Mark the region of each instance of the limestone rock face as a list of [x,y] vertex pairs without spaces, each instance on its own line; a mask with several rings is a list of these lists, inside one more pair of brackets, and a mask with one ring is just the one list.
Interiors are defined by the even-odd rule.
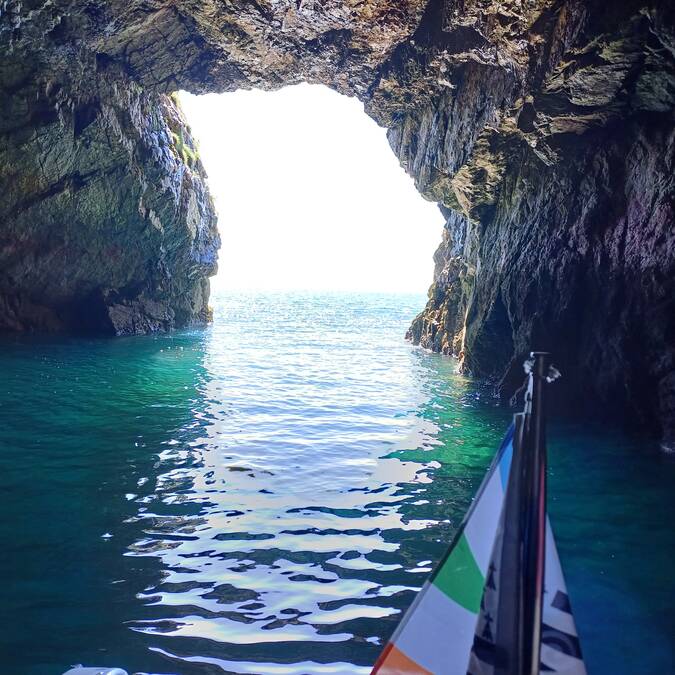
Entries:
[[675,9],[666,1],[536,0],[114,0],[5,0],[0,7],[0,184],[0,327],[23,330],[82,327],[120,333],[158,330],[206,319],[208,276],[214,272],[218,244],[214,214],[192,138],[169,94],[179,88],[198,93],[257,87],[271,89],[302,81],[322,83],[359,98],[375,121],[388,128],[392,148],[425,197],[438,203],[447,222],[427,307],[409,329],[412,341],[457,357],[465,370],[500,380],[506,392],[520,379],[519,363],[530,348],[553,350],[573,399],[627,412],[646,424],[660,423],[667,443],[675,438],[675,246],[673,230],[673,113],[675,98]]

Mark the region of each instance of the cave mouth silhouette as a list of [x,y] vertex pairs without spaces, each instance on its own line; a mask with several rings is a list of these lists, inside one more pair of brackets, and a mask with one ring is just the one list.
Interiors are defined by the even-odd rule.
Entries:
[[272,291],[299,290],[397,292],[425,293],[432,281],[433,255],[441,239],[444,220],[436,204],[424,200],[393,154],[383,129],[364,113],[360,103],[321,85],[299,84],[273,92],[252,91],[196,96],[181,92],[177,96],[196,143],[196,150],[208,176],[207,182],[218,212],[220,237],[219,274],[211,280],[214,288]]

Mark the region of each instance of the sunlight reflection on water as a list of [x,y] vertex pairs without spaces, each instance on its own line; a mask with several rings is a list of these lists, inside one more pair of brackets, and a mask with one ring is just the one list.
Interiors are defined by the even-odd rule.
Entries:
[[[162,562],[162,582],[138,595],[147,607],[157,607],[156,617],[132,622],[134,631],[165,637],[199,639],[199,654],[171,658],[205,663],[224,654],[238,655],[238,672],[270,671],[269,664],[320,656],[324,670],[307,671],[305,661],[277,672],[366,672],[394,619],[420,582],[418,562],[401,552],[403,536],[439,525],[437,518],[414,517],[404,508],[410,501],[419,506],[429,501],[419,499],[440,464],[435,459],[410,461],[399,455],[412,448],[426,451],[437,445],[438,425],[419,414],[438,375],[427,378],[424,355],[401,342],[401,330],[391,331],[392,298],[381,298],[375,312],[361,313],[357,295],[350,302],[323,297],[284,296],[255,301],[246,295],[228,297],[221,305],[205,347],[200,406],[192,416],[202,421],[193,440],[181,429],[180,437],[167,440],[161,453],[154,493],[134,518],[145,535],[130,546],[127,556],[158,556]],[[193,515],[162,515],[167,506],[195,506]],[[164,352],[158,358],[177,358]],[[373,361],[374,350],[383,357]],[[171,651],[157,647],[166,657]],[[348,653],[353,663],[342,661]]]
[[[459,524],[511,415],[469,380],[454,373],[454,361],[413,348],[401,339],[409,320],[423,303],[423,297],[360,295],[239,295],[216,297],[216,320],[209,329],[113,340],[19,338],[6,343],[0,355],[6,386],[0,389],[0,409],[5,432],[0,438],[0,484],[7,508],[0,523],[0,574],[13,582],[1,588],[5,620],[0,635],[3,673],[52,675],[77,662],[125,667],[129,672],[187,675],[226,673],[366,673]],[[660,463],[638,444],[606,430],[571,424],[551,433],[551,513],[590,671],[631,675],[649,657],[645,672],[668,672],[671,662],[673,531],[667,516],[673,499],[673,464]],[[641,554],[645,541],[655,542],[647,557]],[[614,647],[618,635],[624,641],[620,656]]]

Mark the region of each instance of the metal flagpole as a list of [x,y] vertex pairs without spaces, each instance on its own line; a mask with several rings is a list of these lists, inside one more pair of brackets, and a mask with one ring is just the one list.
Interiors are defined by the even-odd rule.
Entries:
[[526,398],[526,414],[525,445],[529,460],[525,464],[526,506],[524,511],[523,574],[524,578],[522,604],[523,633],[522,637],[523,673],[530,675],[539,675],[540,667],[542,610],[545,570],[546,508],[546,474],[547,458],[546,451],[545,388],[549,374],[550,356],[548,352],[531,352],[530,384]]
[[546,460],[544,391],[549,369],[549,357],[548,353],[534,352],[524,366],[529,376],[524,411],[514,416],[513,456],[501,519],[501,541],[495,544],[498,549],[495,562],[498,573],[499,597],[496,622],[494,675],[539,675],[540,669],[542,604],[545,568],[546,502]]

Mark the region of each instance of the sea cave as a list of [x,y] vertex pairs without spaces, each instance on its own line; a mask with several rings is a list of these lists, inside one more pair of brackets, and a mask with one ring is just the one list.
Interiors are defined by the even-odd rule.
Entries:
[[[358,341],[392,359],[394,372],[407,358],[394,338],[444,357],[431,366],[409,357],[426,396],[418,453],[390,471],[418,489],[436,469],[445,485],[456,486],[450,468],[462,466],[473,489],[504,409],[523,381],[523,363],[532,350],[549,352],[563,375],[552,394],[554,410],[596,432],[605,422],[627,474],[635,461],[671,472],[675,437],[675,6],[662,0],[491,0],[126,0],[6,0],[0,4],[0,328],[7,383],[30,378],[26,348],[51,369],[35,409],[22,410],[10,385],[3,393],[7,420],[7,463],[22,446],[10,425],[24,413],[61,443],[75,418],[115,456],[117,447],[96,414],[56,417],[51,407],[71,394],[57,372],[70,339],[111,370],[101,376],[78,351],[83,380],[115,382],[126,398],[104,410],[132,421],[135,449],[118,457],[153,476],[158,494],[171,487],[166,509],[175,508],[184,478],[209,503],[209,481],[233,482],[244,495],[247,476],[272,475],[283,465],[242,465],[232,453],[225,464],[171,453],[179,442],[168,429],[184,429],[181,441],[202,452],[223,428],[244,435],[213,402],[231,385],[212,363],[226,364],[233,383],[242,375],[223,351],[238,349],[228,326],[242,319],[265,324],[243,300],[218,310],[211,334],[198,332],[213,321],[209,281],[217,271],[221,237],[206,171],[180,97],[320,84],[355,100],[385,133],[396,160],[412,179],[421,199],[437,204],[443,226],[425,306],[372,305],[397,317],[388,324],[369,319],[349,328],[355,356],[333,370],[306,369],[307,387],[326,386],[367,361]],[[360,673],[375,656],[369,625],[389,615],[374,603],[350,652],[330,651],[339,634],[317,622],[322,647],[292,670],[274,670],[269,645],[253,656],[242,655],[253,638],[236,627],[238,651],[193,662],[187,647],[180,673]],[[169,583],[191,592],[201,584],[176,570],[192,555],[187,542],[211,516],[187,523],[199,507],[186,498],[184,511],[154,514],[152,532],[167,535],[160,553]],[[156,619],[149,609],[135,625],[136,634],[176,631],[179,652],[153,645],[170,662],[195,635],[209,645],[223,639],[215,622],[199,632],[205,606],[147,629],[140,624]],[[406,531],[405,560],[388,561],[392,545],[386,538],[374,548],[378,576],[412,563],[416,544],[406,539],[409,521],[384,509],[371,532]],[[467,463],[421,457],[440,443],[427,440],[447,423],[464,445],[469,427],[480,440]],[[237,589],[234,568],[208,585],[210,606],[237,601],[255,612],[260,592]],[[329,583],[304,565],[325,563],[324,541],[305,558],[288,544],[291,553],[277,565],[304,582]],[[264,355],[274,353],[278,338],[261,327],[245,355],[268,381]],[[412,405],[383,374],[387,390],[362,392],[396,402],[372,415],[399,420]],[[314,612],[286,606],[268,624],[303,641],[302,618]],[[355,511],[383,508],[375,498],[343,507],[327,498],[329,505],[306,507],[347,521]],[[446,401],[461,407],[470,399],[486,406],[479,424],[461,413],[439,420],[434,411]],[[267,533],[248,521],[256,553],[238,558],[237,570],[257,569]],[[138,384],[151,381],[159,400],[171,400],[157,425],[136,411],[159,404]],[[302,301],[265,298],[258,308],[299,317]],[[332,331],[319,307],[339,315],[330,298],[307,300],[306,315]],[[302,528],[294,514],[281,534],[335,532],[321,520]],[[419,551],[413,569],[422,570],[441,553],[430,540]],[[153,499],[120,468],[127,500]],[[150,435],[163,454],[155,465],[136,454]],[[575,453],[560,475],[582,471],[590,451]],[[213,497],[229,518],[247,517],[248,497],[231,509]],[[445,499],[435,484],[417,506],[431,509]],[[408,583],[402,577],[391,583],[395,611],[411,604],[397,595]],[[244,381],[229,403],[234,411],[250,406]],[[83,488],[64,480],[88,523]],[[365,555],[358,544],[329,560],[360,561]],[[137,533],[123,558],[154,546]],[[160,582],[135,589],[149,608]],[[459,519],[434,512],[419,521],[459,525]],[[119,522],[136,523],[147,517],[123,507]],[[43,656],[30,675],[45,675],[54,664]],[[619,466],[612,475],[612,496],[624,489]],[[304,478],[330,493],[318,469]],[[380,475],[402,451],[393,441]],[[355,518],[361,525],[339,531],[368,533],[367,517]],[[315,363],[321,361],[321,342],[307,344]],[[673,653],[666,646],[657,666],[663,673]],[[290,501],[286,514],[304,513],[303,502]],[[341,611],[326,593],[320,610]],[[576,547],[569,528],[562,558]],[[278,452],[295,459],[292,438]],[[214,537],[225,548],[237,530]],[[589,466],[585,480],[605,474],[596,466]],[[258,497],[271,509],[272,486]],[[585,604],[587,630],[598,618]],[[586,573],[572,565],[577,588]],[[655,558],[661,566],[673,536]],[[211,424],[201,437],[195,429],[207,418]],[[143,563],[141,574],[150,577],[159,571]],[[135,336],[151,336],[155,343],[134,343]],[[673,610],[658,608],[668,626]],[[296,373],[287,371],[285,385],[294,386]],[[348,455],[351,469],[367,461]],[[95,479],[108,485],[103,464]],[[450,390],[432,384],[440,379],[453,383]],[[131,619],[120,613],[114,631]],[[18,477],[11,495],[24,494]],[[212,355],[201,361],[194,354],[201,349]],[[295,663],[289,651],[278,663]],[[73,458],[73,476],[84,470]],[[456,504],[470,503],[465,490]],[[569,488],[568,477],[552,483]],[[108,558],[91,554],[105,568]],[[48,461],[39,474],[48,480]]]
[[299,82],[321,83],[362,101],[367,113],[388,130],[391,147],[424,196],[438,203],[447,221],[427,307],[411,326],[410,336],[425,347],[458,357],[468,373],[511,384],[520,376],[520,362],[531,346],[554,352],[566,374],[569,399],[626,414],[643,427],[657,428],[666,448],[672,447],[675,425],[673,183],[673,29],[668,3],[490,2],[283,2],[279,3],[5,3],[2,10],[2,223],[0,257],[0,327],[13,331],[90,330],[121,335],[168,329],[208,320],[208,279],[215,269],[219,242],[212,203],[198,159],[191,152],[191,134],[171,94],[181,89],[196,93],[275,88]]

